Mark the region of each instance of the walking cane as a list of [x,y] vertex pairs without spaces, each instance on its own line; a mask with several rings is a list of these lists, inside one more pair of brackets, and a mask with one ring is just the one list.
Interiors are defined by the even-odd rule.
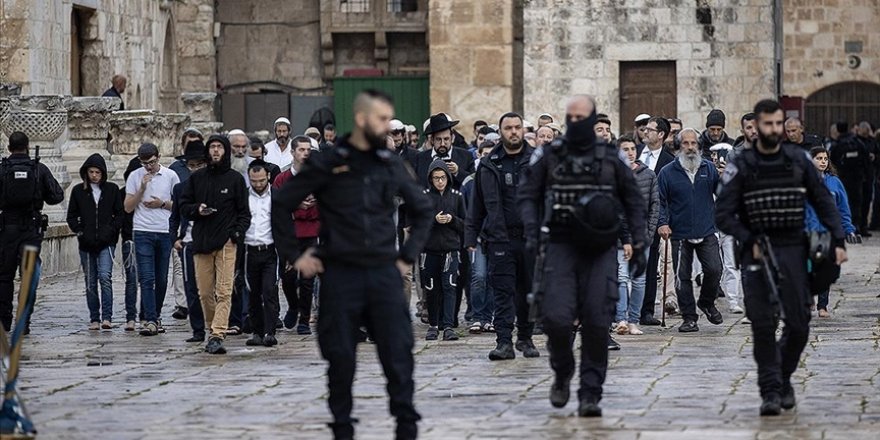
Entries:
[[664,256],[663,279],[663,286],[661,310],[661,327],[665,328],[666,326],[665,322],[666,308],[667,284],[667,268],[669,256],[669,240],[665,240],[664,249]]
[[[32,439],[36,437],[36,430],[17,392],[16,387],[19,372],[23,333],[29,315],[35,301],[34,286],[32,282],[35,272],[37,255],[39,250],[36,246],[28,245],[23,247],[21,270],[21,281],[17,314],[15,327],[12,333],[10,343],[11,349],[8,353],[4,351],[0,363],[4,363],[8,355],[8,367],[6,372],[5,383],[0,410],[0,437],[12,439]],[[6,333],[0,325],[0,337],[5,341]]]

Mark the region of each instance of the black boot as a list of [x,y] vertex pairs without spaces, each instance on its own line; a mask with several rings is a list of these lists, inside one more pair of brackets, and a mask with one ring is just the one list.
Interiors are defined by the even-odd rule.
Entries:
[[533,358],[541,356],[539,352],[536,348],[531,338],[528,339],[518,339],[515,346],[516,350],[522,352],[524,357],[529,358]]
[[781,400],[779,395],[775,394],[771,394],[764,397],[763,402],[760,408],[760,416],[776,416],[780,415],[781,411]]
[[494,350],[491,351],[488,356],[490,360],[494,361],[499,360],[510,360],[515,358],[514,348],[511,342],[499,342]]
[[396,429],[396,433],[395,440],[414,440],[417,438],[418,430],[417,425],[415,421],[408,421],[398,420]]
[[795,393],[790,383],[786,381],[783,385],[782,393],[781,397],[780,402],[781,407],[786,410],[790,410],[796,406],[796,402]]
[[561,376],[557,373],[553,384],[551,385],[549,397],[551,405],[557,408],[562,408],[568,403],[570,396],[570,384],[573,373],[574,372]]
[[602,417],[602,411],[599,405],[598,406],[599,399],[591,396],[580,399],[578,411],[578,415],[581,417]]

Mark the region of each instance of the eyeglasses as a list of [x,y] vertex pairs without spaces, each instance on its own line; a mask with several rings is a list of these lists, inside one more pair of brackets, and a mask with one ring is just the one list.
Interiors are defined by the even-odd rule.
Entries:
[[659,132],[659,130],[655,128],[647,127],[645,127],[644,130],[645,131]]
[[148,161],[140,161],[141,165],[144,167],[149,167],[153,166],[157,164],[159,160],[160,159],[156,158]]
[[432,180],[435,181],[446,181],[447,179],[447,177],[445,176],[432,176]]

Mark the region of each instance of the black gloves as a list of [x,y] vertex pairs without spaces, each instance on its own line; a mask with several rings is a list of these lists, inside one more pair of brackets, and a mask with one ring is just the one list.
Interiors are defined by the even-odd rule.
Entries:
[[630,277],[634,279],[639,277],[645,274],[647,267],[647,259],[643,245],[633,245],[633,254],[628,263]]
[[856,233],[852,233],[852,234],[847,235],[845,241],[849,244],[861,244],[862,242],[862,236]]

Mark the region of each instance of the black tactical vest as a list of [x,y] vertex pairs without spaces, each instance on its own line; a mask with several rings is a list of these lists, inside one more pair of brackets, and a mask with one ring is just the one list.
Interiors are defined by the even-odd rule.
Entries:
[[784,145],[781,150],[781,159],[771,163],[758,160],[757,152],[753,151],[744,152],[744,159],[749,167],[743,195],[743,201],[747,216],[747,223],[751,230],[762,233],[789,232],[805,229],[805,205],[806,189],[803,184],[804,170],[795,161],[794,154],[803,154],[786,149]]

